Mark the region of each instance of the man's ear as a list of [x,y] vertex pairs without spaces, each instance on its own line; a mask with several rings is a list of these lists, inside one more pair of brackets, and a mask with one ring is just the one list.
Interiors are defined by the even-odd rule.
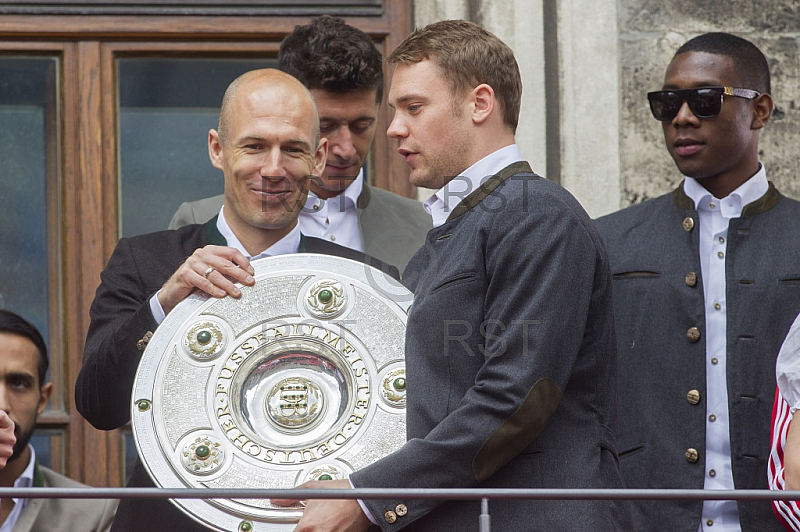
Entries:
[[771,117],[774,107],[773,100],[769,94],[760,94],[754,101],[754,113],[751,125],[751,129],[757,130],[758,129],[762,129],[767,123]]
[[483,123],[486,119],[490,117],[497,107],[497,102],[492,87],[485,83],[477,86],[470,92],[472,116],[473,121],[477,124]]
[[321,177],[324,171],[328,152],[328,139],[322,136],[319,141],[317,149],[314,155],[314,160],[313,175]]
[[211,129],[208,136],[208,149],[210,161],[215,168],[223,170],[222,159],[222,145],[218,131]]
[[48,382],[41,386],[40,391],[40,396],[39,403],[37,407],[37,415],[41,415],[45,409],[49,401],[52,392],[53,384],[52,382]]

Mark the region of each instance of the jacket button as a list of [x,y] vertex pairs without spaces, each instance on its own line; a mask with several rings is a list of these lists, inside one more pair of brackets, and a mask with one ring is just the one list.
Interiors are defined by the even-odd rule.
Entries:
[[684,456],[688,462],[693,463],[697,462],[699,455],[697,450],[693,448],[688,448],[685,452]]
[[687,400],[690,404],[695,405],[699,403],[701,398],[699,390],[693,389],[688,392],[687,393]]
[[700,330],[696,327],[690,327],[687,331],[686,335],[690,342],[695,343],[700,339],[701,335]]
[[147,331],[142,338],[137,341],[137,350],[144,351],[147,345],[152,338],[154,334],[152,331]]
[[682,223],[682,228],[687,232],[691,232],[694,227],[695,223],[692,217],[685,217]]
[[396,505],[395,512],[398,517],[402,517],[406,515],[407,515],[408,511],[407,506],[401,503]]
[[685,282],[687,286],[691,287],[695,287],[697,283],[697,276],[696,272],[689,272],[685,277]]
[[397,517],[396,513],[390,510],[386,510],[385,514],[384,515],[385,520],[387,523],[392,524],[396,522],[397,518]]

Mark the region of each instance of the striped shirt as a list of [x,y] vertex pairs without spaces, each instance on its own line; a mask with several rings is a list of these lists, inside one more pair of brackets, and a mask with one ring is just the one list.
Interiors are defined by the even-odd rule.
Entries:
[[[792,417],[791,407],[776,388],[772,420],[771,450],[768,462],[768,482],[771,490],[784,490],[784,452],[787,433]],[[772,501],[773,509],[784,527],[795,532],[800,532],[800,501]]]

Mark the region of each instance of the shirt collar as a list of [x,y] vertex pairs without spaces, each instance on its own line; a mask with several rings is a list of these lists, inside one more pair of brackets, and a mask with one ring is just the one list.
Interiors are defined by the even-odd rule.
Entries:
[[[28,465],[19,477],[14,481],[14,488],[25,488],[33,486],[34,476],[34,468],[36,456],[35,451],[32,446],[28,445],[30,452],[30,459]],[[12,497],[15,504],[17,504],[24,499],[16,497]]]
[[766,172],[763,164],[759,163],[759,171],[726,197],[721,199],[715,197],[703,187],[697,179],[686,176],[684,183],[684,190],[688,197],[692,199],[697,210],[713,211],[718,209],[722,216],[727,219],[740,217],[744,207],[762,197],[769,190],[769,184],[766,177]]
[[347,204],[347,208],[354,208],[361,193],[362,193],[364,184],[364,173],[362,168],[358,175],[345,189],[342,195],[343,195]]
[[522,160],[521,152],[516,144],[512,144],[492,153],[477,162],[451,180],[427,199],[423,204],[426,211],[431,215],[434,227],[438,227],[445,223],[449,215],[468,195],[479,187],[484,181],[512,163]]
[[255,256],[251,256],[245,249],[228,224],[224,216],[224,204],[220,211],[217,221],[217,228],[226,241],[229,246],[238,250],[249,260],[270,256],[286,254],[297,253],[300,245],[301,235],[299,224],[295,224],[292,230],[286,235],[267,249],[262,251]]
[[[363,190],[364,182],[364,171],[363,167],[359,172],[358,176],[345,188],[343,192],[327,200],[336,202],[345,201],[345,210],[354,209],[357,203],[358,198]],[[309,191],[305,205],[305,212],[311,213],[320,211],[324,202],[313,192]]]

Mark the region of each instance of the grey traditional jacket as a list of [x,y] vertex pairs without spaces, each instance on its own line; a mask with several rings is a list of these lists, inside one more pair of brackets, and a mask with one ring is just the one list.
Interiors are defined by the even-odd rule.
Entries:
[[[431,220],[418,201],[400,196],[379,188],[371,187],[365,182],[357,201],[357,218],[365,253],[386,263],[396,266],[402,271],[424,241],[426,233],[432,228]],[[224,197],[220,195],[192,202],[183,203],[173,217],[169,227],[171,229],[194,223],[204,223],[219,213]]]
[[[598,219],[597,225],[606,242],[611,263],[619,360],[619,447],[622,471],[628,488],[666,488],[703,489],[705,476],[706,368],[704,293],[699,254],[699,219],[692,200],[684,193],[682,185],[672,193]],[[767,489],[767,459],[770,448],[770,421],[775,388],[775,360],[784,337],[800,309],[800,203],[784,197],[771,185],[764,197],[744,207],[741,218],[730,220],[726,254],[727,384],[733,476],[736,489]],[[639,502],[634,503],[635,530],[696,532],[701,519],[702,501]],[[743,531],[782,531],[767,502],[738,502],[740,520]]]
[[[77,499],[30,499],[22,511],[13,531],[18,532],[105,532],[110,530],[116,507],[116,501],[112,500]],[[34,487],[73,488],[85,488],[88,487],[57,473],[45,467],[35,464],[34,475]]]
[[[416,296],[409,316],[406,339],[407,395],[407,442],[400,450],[350,476],[355,487],[463,488],[468,487],[542,488],[623,488],[615,446],[616,360],[610,292],[611,284],[605,248],[592,222],[575,199],[562,188],[533,174],[528,164],[520,161],[507,167],[464,199],[444,224],[428,233],[425,245],[409,263],[403,279]],[[504,531],[631,531],[627,502],[491,500],[492,529]],[[366,504],[384,530],[478,531],[479,501],[367,500]]]

